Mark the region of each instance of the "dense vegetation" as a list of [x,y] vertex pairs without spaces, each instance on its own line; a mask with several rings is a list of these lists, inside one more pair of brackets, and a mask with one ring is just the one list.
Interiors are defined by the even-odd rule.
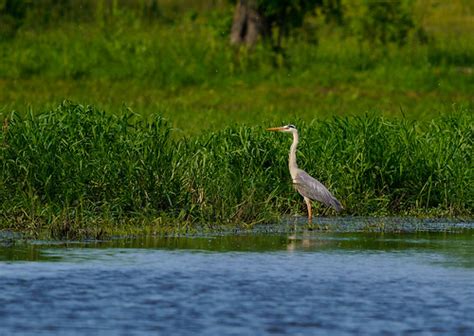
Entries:
[[[157,228],[174,223],[185,225],[200,223],[212,226],[216,223],[254,223],[303,210],[301,199],[292,189],[287,168],[287,155],[290,139],[284,134],[269,134],[259,127],[233,126],[197,137],[172,139],[170,126],[160,117],[145,119],[128,111],[115,114],[106,114],[94,108],[65,102],[56,109],[35,115],[13,115],[2,135],[2,170],[0,194],[2,198],[1,225],[32,232],[48,231],[55,236],[96,235],[106,230],[144,225]],[[472,162],[473,118],[460,111],[455,115],[444,117],[425,123],[386,119],[371,115],[355,118],[336,118],[299,124],[303,138],[299,156],[301,165],[328,185],[343,202],[347,213],[356,215],[393,214],[472,215],[474,197],[471,183],[474,177]]]
[[0,2],[0,118],[6,122],[1,135],[0,228],[13,228],[37,235],[42,232],[55,236],[95,236],[121,230],[185,230],[196,224],[249,223],[272,220],[286,214],[305,211],[300,198],[292,189],[286,163],[290,140],[284,134],[266,134],[263,127],[296,123],[303,137],[299,155],[302,167],[328,185],[345,205],[347,215],[378,215],[472,216],[474,196],[471,185],[474,180],[472,163],[474,80],[473,6],[460,0],[436,5],[429,0],[384,2],[362,1],[312,1],[338,7],[319,7],[313,12],[301,13],[286,32],[278,50],[262,42],[250,49],[230,46],[229,40],[234,4],[228,1],[160,1],[21,0]]

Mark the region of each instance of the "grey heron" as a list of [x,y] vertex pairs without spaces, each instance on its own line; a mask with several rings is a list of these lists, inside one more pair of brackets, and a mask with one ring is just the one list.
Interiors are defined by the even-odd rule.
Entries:
[[267,128],[268,131],[276,131],[292,133],[293,137],[293,142],[290,148],[289,157],[289,169],[294,187],[303,197],[307,207],[308,215],[308,221],[312,222],[312,215],[311,200],[315,200],[333,208],[338,212],[342,210],[343,208],[341,204],[322,183],[317,180],[301,169],[299,169],[296,160],[296,150],[299,140],[299,136],[298,131],[295,126],[290,124],[286,126]]

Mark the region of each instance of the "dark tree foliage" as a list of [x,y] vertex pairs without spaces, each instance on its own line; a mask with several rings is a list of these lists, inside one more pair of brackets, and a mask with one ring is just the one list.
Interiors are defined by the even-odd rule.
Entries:
[[[391,43],[403,44],[412,30],[418,32],[413,19],[411,0],[361,0],[356,2],[337,0],[231,0],[235,5],[235,9],[231,33],[231,44],[252,46],[260,40],[267,42],[276,50],[281,50],[282,40],[295,29],[302,26],[306,16],[322,14],[326,22],[330,21],[346,27],[349,34],[355,35],[361,40],[384,44]],[[131,18],[135,20],[155,21],[161,17],[161,0],[0,0],[0,37],[14,37],[19,28],[24,26],[37,28],[38,27],[58,25],[64,22],[93,22],[102,24],[106,22],[108,27],[124,18]],[[169,7],[178,12],[186,10],[173,4]],[[356,15],[349,15],[361,11]],[[345,17],[352,17],[348,21]],[[177,18],[183,15],[178,13]]]
[[275,48],[281,48],[282,38],[288,34],[292,28],[298,27],[302,25],[306,15],[318,7],[322,8],[323,12],[327,13],[328,17],[332,15],[342,17],[340,0],[238,0],[236,6],[231,36],[231,42],[234,44],[246,44],[250,46],[254,44],[260,35],[265,40],[269,40]]
[[270,32],[273,28],[277,28],[276,38],[273,34],[268,35],[272,40],[272,44],[277,48],[281,47],[282,38],[287,35],[291,29],[302,25],[305,15],[317,6],[322,6],[324,2],[323,0],[294,0],[290,1],[286,0],[257,0],[258,4],[258,9],[265,18],[268,28],[267,28]]
[[[244,44],[251,46],[257,41],[258,37],[270,42],[275,49],[280,49],[283,38],[289,34],[292,29],[302,26],[306,15],[314,15],[321,12],[326,22],[332,22],[345,27],[349,34],[356,35],[362,40],[383,44],[394,43],[403,44],[412,30],[422,31],[414,23],[412,9],[412,1],[404,0],[392,0],[388,1],[372,0],[364,0],[360,2],[347,2],[343,4],[341,0],[237,0],[231,39],[232,44]],[[345,14],[363,8],[362,13],[357,16],[352,15],[352,22],[346,22]]]
[[411,11],[408,5],[401,1],[366,1],[367,11],[367,15],[361,18],[360,17],[361,25],[360,38],[364,40],[385,44],[392,42],[394,43],[403,44],[408,36],[409,31],[416,27],[413,20]]
[[16,31],[22,24],[26,14],[28,3],[28,1],[10,0],[0,1],[0,37],[13,37]]

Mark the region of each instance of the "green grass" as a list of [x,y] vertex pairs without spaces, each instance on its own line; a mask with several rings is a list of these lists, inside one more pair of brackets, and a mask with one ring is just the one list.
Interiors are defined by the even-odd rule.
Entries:
[[[215,225],[274,221],[284,214],[304,213],[304,204],[291,186],[287,165],[287,153],[292,139],[284,134],[270,134],[260,127],[234,126],[196,136],[174,137],[168,123],[158,115],[145,118],[128,111],[106,113],[94,108],[66,102],[55,109],[34,114],[12,115],[1,139],[2,183],[0,187],[1,207],[0,227],[56,237],[100,236],[123,231],[142,231],[191,230],[199,224],[211,228]],[[341,117],[297,123],[302,137],[299,154],[300,166],[327,185],[342,202],[348,215],[375,215],[472,216],[474,195],[471,186],[474,176],[472,161],[473,124],[472,111],[460,109],[454,114],[422,122],[368,115],[363,117]]]
[[66,24],[48,29],[22,30],[14,39],[0,41],[0,110],[4,111],[51,108],[64,99],[70,99],[87,104],[92,103],[108,111],[117,111],[124,104],[145,115],[160,113],[185,134],[195,134],[207,130],[217,130],[234,123],[263,124],[289,118],[299,118],[308,122],[317,117],[363,115],[368,111],[388,116],[406,116],[412,119],[429,119],[452,111],[452,104],[472,107],[474,103],[472,65],[474,61],[474,40],[470,34],[459,34],[456,38],[439,36],[426,45],[413,40],[404,47],[387,46],[383,47],[358,42],[352,37],[322,29],[317,45],[296,35],[285,42],[285,57],[274,54],[262,45],[252,51],[238,50],[229,47],[224,14],[224,24],[210,17],[199,17],[196,21],[184,20],[178,24],[146,24],[120,23],[105,28],[95,24]]

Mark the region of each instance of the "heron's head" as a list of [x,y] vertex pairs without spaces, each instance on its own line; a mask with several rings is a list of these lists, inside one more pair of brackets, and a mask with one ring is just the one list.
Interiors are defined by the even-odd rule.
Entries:
[[292,133],[297,132],[297,130],[295,126],[291,124],[280,127],[277,127],[267,128],[267,131],[275,131],[284,132],[288,132]]

